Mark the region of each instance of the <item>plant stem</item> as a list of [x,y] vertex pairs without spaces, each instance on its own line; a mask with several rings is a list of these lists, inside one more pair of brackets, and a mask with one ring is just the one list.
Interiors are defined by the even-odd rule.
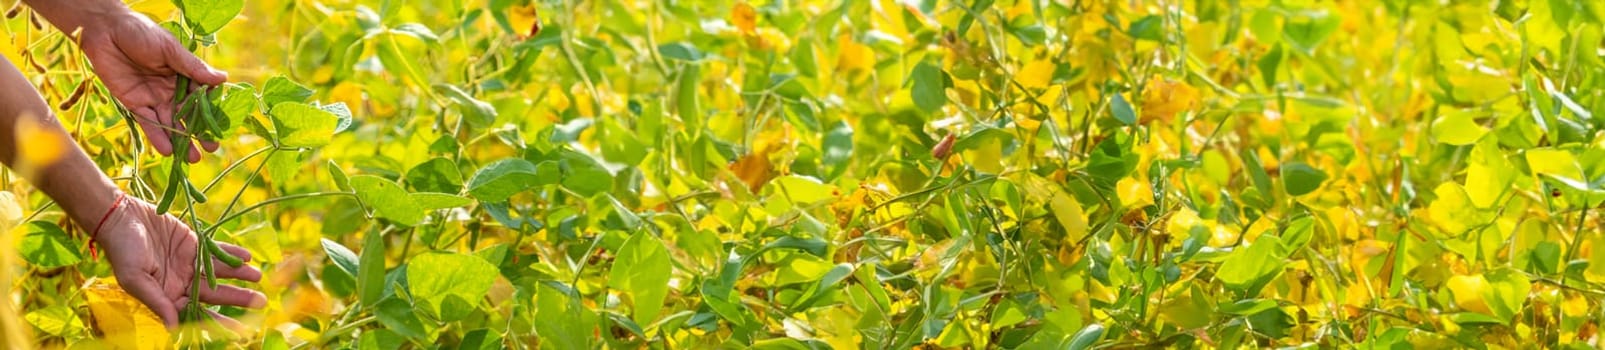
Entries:
[[264,207],[268,205],[280,202],[318,197],[335,196],[356,196],[355,192],[313,192],[276,197],[254,204],[239,211],[227,214],[215,222],[206,230],[206,234],[210,234],[226,223],[257,209]]

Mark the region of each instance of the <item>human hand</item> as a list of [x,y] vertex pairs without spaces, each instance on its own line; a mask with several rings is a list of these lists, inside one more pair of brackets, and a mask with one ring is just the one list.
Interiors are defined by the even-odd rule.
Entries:
[[[163,155],[172,155],[174,147],[169,129],[183,132],[187,128],[178,120],[174,120],[176,105],[173,100],[177,77],[181,74],[202,85],[217,86],[227,81],[227,74],[211,67],[183,47],[171,33],[142,15],[125,9],[105,14],[106,19],[91,26],[85,26],[80,40],[81,48],[92,64],[96,73],[113,96],[134,114],[150,145]],[[204,149],[208,152],[217,151],[217,142],[206,141],[191,149]],[[187,160],[193,164],[201,159],[201,152],[189,152]]]
[[[170,328],[178,327],[180,312],[193,296],[189,295],[196,280],[195,265],[199,240],[189,227],[173,216],[156,212],[152,205],[141,200],[125,196],[122,203],[113,207],[97,225],[96,240],[104,252],[120,285],[130,294],[150,308]],[[209,304],[256,308],[265,307],[266,299],[262,292],[220,283],[213,289],[203,279],[199,292],[199,300]],[[248,264],[233,268],[214,258],[215,276],[221,279],[233,279],[254,282],[261,280],[262,271]],[[248,262],[251,258],[249,251],[240,247],[224,243],[217,243],[224,251]],[[238,321],[208,310],[211,317],[230,329],[243,329]]]

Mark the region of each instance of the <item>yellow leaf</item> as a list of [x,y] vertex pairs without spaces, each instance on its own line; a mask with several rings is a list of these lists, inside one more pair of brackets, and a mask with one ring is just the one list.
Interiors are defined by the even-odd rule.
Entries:
[[342,81],[329,91],[329,99],[333,102],[344,102],[352,111],[358,111],[364,104],[364,94],[362,85],[346,81]]
[[169,333],[161,320],[142,303],[119,287],[114,279],[106,279],[104,283],[92,284],[82,290],[87,299],[87,303],[96,326],[105,336],[105,340],[112,349],[164,349],[169,342]]
[[334,70],[332,65],[324,65],[317,68],[313,73],[311,79],[313,83],[322,84],[329,82],[333,77]]
[[154,18],[167,18],[177,14],[177,9],[172,1],[164,0],[135,0],[128,2],[129,8],[135,11]]
[[1085,235],[1088,229],[1088,225],[1082,207],[1075,200],[1065,193],[1061,191],[1053,194],[1050,200],[1050,207],[1056,219],[1065,229],[1065,234],[1068,239],[1079,239]]
[[966,161],[977,170],[983,172],[997,174],[1002,173],[1005,169],[1003,162],[1003,144],[1001,140],[997,138],[993,138],[981,143],[978,147],[964,152],[964,160]]
[[1182,207],[1171,214],[1166,226],[1166,232],[1174,238],[1180,238],[1184,239],[1190,236],[1190,230],[1194,227],[1203,224],[1203,220],[1190,208]]
[[1483,297],[1488,286],[1486,279],[1480,275],[1457,275],[1452,277],[1447,281],[1446,286],[1453,295],[1456,305],[1465,310],[1488,314],[1492,314],[1492,311],[1486,303]]
[[837,71],[869,70],[873,67],[875,59],[875,55],[872,49],[865,45],[860,44],[852,40],[850,36],[846,35],[838,36],[838,43]]
[[1120,179],[1116,185],[1118,197],[1123,205],[1130,209],[1139,209],[1154,204],[1152,190],[1147,181],[1138,178],[1130,177]]
[[1564,314],[1569,317],[1581,317],[1588,314],[1590,311],[1588,298],[1586,298],[1579,294],[1574,294],[1565,299],[1561,304],[1561,307]]
[[1547,149],[1530,149],[1525,152],[1525,157],[1534,175],[1545,174],[1575,180],[1583,179],[1582,170],[1574,156],[1566,150]]
[[1198,93],[1196,89],[1182,82],[1172,81],[1155,77],[1143,91],[1142,112],[1140,122],[1146,122],[1156,120],[1171,120],[1176,115],[1193,108],[1198,99]]
[[741,158],[729,166],[730,170],[743,182],[747,185],[752,192],[758,192],[771,179],[775,176],[773,165],[768,158],[767,154],[757,153],[752,153]]
[[755,10],[751,5],[744,2],[737,2],[732,9],[731,18],[731,22],[744,34],[753,34],[756,29],[756,19],[757,15]]
[[1591,262],[1588,267],[1584,272],[1585,279],[1591,282],[1598,283],[1605,282],[1605,263],[1600,263],[1605,261],[1605,236],[1596,235],[1589,241],[1591,252],[1589,261]]
[[1051,82],[1056,65],[1050,60],[1034,60],[1024,65],[1016,75],[1016,80],[1025,87],[1039,89],[1048,87]]
[[533,37],[538,34],[541,29],[537,9],[534,3],[530,3],[520,6],[508,6],[507,13],[508,24],[518,33],[521,38],[526,39]]

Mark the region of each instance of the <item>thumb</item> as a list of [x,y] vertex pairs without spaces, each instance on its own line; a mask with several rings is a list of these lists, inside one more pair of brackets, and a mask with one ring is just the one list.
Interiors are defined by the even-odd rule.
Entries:
[[175,42],[168,46],[167,58],[168,66],[178,73],[188,77],[199,83],[212,86],[219,85],[227,81],[228,74],[212,67],[190,52],[184,49]]

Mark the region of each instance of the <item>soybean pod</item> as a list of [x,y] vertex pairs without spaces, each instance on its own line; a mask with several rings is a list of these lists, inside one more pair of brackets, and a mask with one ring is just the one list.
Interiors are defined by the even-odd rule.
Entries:
[[176,79],[176,84],[172,103],[177,104],[184,100],[188,94],[190,80],[186,77],[182,75],[178,75]]
[[188,193],[194,202],[201,203],[206,203],[207,199],[208,199],[206,195],[194,186],[194,184],[186,180],[182,182]]
[[244,263],[242,259],[231,254],[222,249],[216,242],[214,239],[208,238],[206,240],[206,248],[214,258],[230,267],[240,267]]
[[180,136],[176,136],[172,138],[174,150],[169,184],[162,197],[157,205],[157,213],[164,213],[170,208],[177,196],[179,187],[188,186],[187,182],[187,178],[184,173],[184,162],[187,158],[190,144],[189,140]]
[[[200,268],[197,272],[204,276],[207,280],[209,287],[215,290],[217,283],[210,249],[199,249],[199,246],[197,250],[200,261]],[[201,245],[209,245],[212,240],[208,237],[202,236],[196,238],[200,241],[196,242]]]

